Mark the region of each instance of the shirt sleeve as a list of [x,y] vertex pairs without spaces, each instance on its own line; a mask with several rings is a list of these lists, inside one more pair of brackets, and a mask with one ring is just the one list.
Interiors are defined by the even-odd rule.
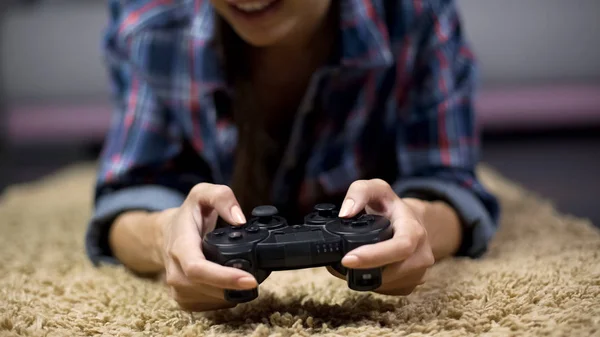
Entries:
[[484,254],[498,227],[499,209],[498,201],[479,181],[474,170],[478,163],[479,140],[475,121],[474,100],[474,88],[476,77],[476,67],[472,53],[465,40],[455,1],[426,1],[428,8],[424,8],[422,27],[426,34],[422,37],[415,68],[413,89],[402,110],[397,130],[397,154],[401,175],[393,187],[401,197],[414,197],[430,200],[444,200],[456,210],[462,222],[463,240],[457,255],[477,258]]
[[122,1],[109,1],[111,18],[104,45],[114,97],[114,110],[110,127],[100,156],[94,198],[94,207],[92,216],[89,222],[85,238],[85,245],[88,256],[95,265],[102,263],[118,263],[111,250],[108,241],[110,227],[117,216],[125,211],[136,210],[159,211],[181,205],[190,189],[196,184],[207,180],[207,165],[196,155],[188,155],[192,150],[175,118],[156,96],[151,87],[130,63],[122,50],[118,46],[119,32],[124,24]]

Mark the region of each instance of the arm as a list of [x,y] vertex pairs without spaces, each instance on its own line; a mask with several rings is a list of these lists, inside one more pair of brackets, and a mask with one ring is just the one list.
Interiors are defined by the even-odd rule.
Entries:
[[[417,59],[415,75],[417,79],[411,97],[402,109],[397,131],[397,157],[401,173],[393,187],[394,191],[408,202],[425,219],[424,223],[432,237],[432,248],[439,256],[456,255],[476,258],[484,253],[498,226],[499,207],[496,198],[485,189],[476,177],[475,168],[478,163],[479,139],[476,128],[474,105],[474,87],[476,82],[475,63],[464,37],[455,2],[451,0],[439,1],[428,1],[421,22],[424,34]],[[458,218],[460,227],[455,223]]]
[[[169,111],[163,106],[139,69],[139,65],[129,57],[129,51],[122,41],[124,22],[131,24],[127,14],[135,6],[144,7],[150,0],[132,1],[125,4],[116,0],[110,2],[111,19],[104,44],[115,103],[111,127],[108,131],[99,163],[95,194],[94,212],[86,234],[86,247],[88,255],[94,264],[106,263],[124,263],[134,271],[143,272],[152,272],[158,269],[160,262],[156,253],[146,254],[152,251],[154,229],[164,216],[158,216],[163,211],[180,206],[193,185],[206,180],[207,167],[197,155],[187,156],[191,150],[183,135],[183,131],[175,122]],[[137,44],[136,51],[137,58],[150,51],[157,52],[156,46]],[[136,15],[146,15],[138,11]],[[169,64],[161,64],[168,69]]]
[[153,275],[165,271],[165,264],[161,248],[164,244],[163,232],[165,227],[177,210],[177,208],[173,208],[168,210],[152,212],[144,211],[127,211],[118,216],[113,223],[109,235],[109,244],[113,252],[116,259],[121,262],[130,269],[138,273]]
[[475,174],[478,138],[474,127],[473,98],[474,68],[472,59],[462,36],[454,2],[450,0],[425,2],[427,7],[421,20],[424,44],[419,48],[412,90],[397,122],[396,145],[400,174],[393,186],[380,179],[355,181],[349,188],[340,211],[340,217],[351,216],[362,210],[383,215],[390,220],[394,229],[393,238],[371,245],[366,245],[349,252],[341,262],[348,268],[364,269],[383,267],[383,284],[376,292],[391,295],[408,295],[421,283],[426,272],[436,261],[452,255],[481,257],[497,228],[498,204],[495,198],[484,189]]

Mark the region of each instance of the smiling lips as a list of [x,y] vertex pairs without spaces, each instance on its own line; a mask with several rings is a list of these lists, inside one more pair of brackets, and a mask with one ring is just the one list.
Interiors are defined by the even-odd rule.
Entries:
[[248,13],[256,13],[264,10],[274,3],[279,0],[228,0],[227,2],[232,6],[241,11]]

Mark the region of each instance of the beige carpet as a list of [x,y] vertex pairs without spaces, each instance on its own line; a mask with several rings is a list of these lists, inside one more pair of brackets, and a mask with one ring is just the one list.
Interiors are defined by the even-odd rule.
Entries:
[[586,221],[559,214],[550,205],[486,168],[481,169],[482,179],[489,188],[500,196],[505,212],[501,229],[487,258],[479,261],[449,260],[436,266],[428,276],[429,281],[411,296],[404,298],[389,297],[349,291],[343,281],[335,279],[321,269],[274,273],[261,287],[261,299],[232,310],[204,314],[181,312],[159,283],[138,279],[121,268],[92,269],[84,254],[82,239],[90,207],[93,167],[81,164],[38,183],[11,188],[2,198],[0,205],[0,336],[59,336],[103,335],[108,336],[309,336],[399,336],[403,335],[480,336],[542,335],[563,336],[600,336],[600,233]]

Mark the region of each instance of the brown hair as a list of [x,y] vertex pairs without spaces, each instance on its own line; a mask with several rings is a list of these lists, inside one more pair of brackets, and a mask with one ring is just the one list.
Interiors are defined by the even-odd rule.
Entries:
[[270,137],[266,131],[267,117],[263,110],[252,96],[250,73],[250,65],[246,56],[248,45],[234,31],[230,25],[223,19],[218,17],[218,40],[221,56],[227,79],[234,89],[230,112],[238,130],[238,137],[234,165],[234,169],[230,185],[244,212],[248,216],[255,206],[272,203],[271,196],[272,178],[271,174],[272,168],[268,165],[282,143]]
[[[217,41],[221,56],[222,63],[228,83],[233,87],[233,100],[231,104],[231,114],[238,129],[238,137],[234,168],[230,185],[240,204],[245,214],[249,215],[251,211],[255,206],[274,203],[271,193],[276,172],[288,142],[293,120],[296,114],[286,113],[274,114],[268,107],[269,103],[261,102],[261,98],[256,96],[252,86],[252,73],[250,57],[250,47],[220,15],[217,19]],[[336,29],[339,25],[340,2],[333,0],[329,13],[328,24],[334,34]],[[298,194],[300,181],[285,181],[292,186],[287,186],[292,196]],[[287,212],[297,211],[295,205],[278,205],[287,208]],[[297,168],[293,175],[298,179],[302,174],[302,168]],[[332,50],[324,50],[327,54],[334,51]],[[320,55],[319,57],[330,57],[330,55]],[[328,49],[332,46],[324,42]],[[324,60],[315,59],[317,63]],[[315,111],[313,117],[319,113]],[[293,203],[298,200],[289,200]],[[309,138],[304,140],[310,142]]]

